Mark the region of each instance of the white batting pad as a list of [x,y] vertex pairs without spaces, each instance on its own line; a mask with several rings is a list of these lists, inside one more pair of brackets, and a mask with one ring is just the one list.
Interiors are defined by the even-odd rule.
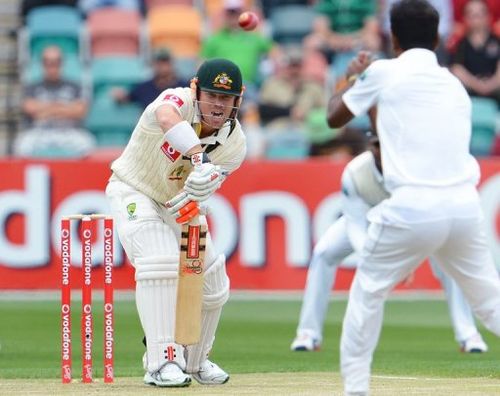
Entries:
[[168,361],[175,362],[184,371],[186,364],[184,357],[184,347],[174,343],[175,314],[177,281],[178,277],[178,256],[158,256],[136,259],[135,263],[136,269],[135,277],[136,281],[136,300],[137,308],[147,342],[147,371],[151,373],[156,372]]
[[227,277],[225,265],[225,255],[219,255],[214,263],[208,269],[204,275],[203,297],[202,320],[201,326],[202,328],[200,340],[198,344],[187,346],[187,365],[186,372],[191,373],[195,373],[199,371],[202,363],[206,360],[214,342],[216,330],[219,322],[222,310],[222,306],[226,303],[229,297],[229,278]]

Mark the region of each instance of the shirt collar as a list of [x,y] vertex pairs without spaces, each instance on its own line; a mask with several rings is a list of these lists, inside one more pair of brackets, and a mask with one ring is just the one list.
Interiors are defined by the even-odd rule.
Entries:
[[430,63],[437,64],[437,59],[436,54],[432,51],[427,49],[421,48],[413,48],[403,52],[399,55],[398,59],[402,61],[409,61],[413,62],[417,61],[420,63]]
[[[218,131],[211,135],[200,139],[202,144],[216,144],[214,143],[224,144],[228,138],[231,128],[231,122],[227,121]],[[193,127],[196,131],[201,130],[201,117],[197,102],[195,100],[195,108],[194,117],[192,123]],[[199,132],[196,133],[199,135]]]
[[202,144],[216,144],[214,143],[224,144],[228,138],[231,127],[231,124],[228,120],[218,131],[211,135],[203,138],[201,139],[200,140]]

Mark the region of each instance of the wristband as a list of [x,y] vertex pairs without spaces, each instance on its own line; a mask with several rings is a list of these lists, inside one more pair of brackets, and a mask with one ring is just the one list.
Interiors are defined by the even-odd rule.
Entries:
[[199,166],[204,163],[209,163],[211,162],[209,158],[207,153],[203,152],[197,152],[199,153],[194,153],[190,158],[191,164],[194,166]]
[[164,135],[163,140],[169,144],[172,148],[184,155],[186,153],[191,149],[196,146],[201,144],[200,140],[191,126],[187,121],[181,121],[168,130]]

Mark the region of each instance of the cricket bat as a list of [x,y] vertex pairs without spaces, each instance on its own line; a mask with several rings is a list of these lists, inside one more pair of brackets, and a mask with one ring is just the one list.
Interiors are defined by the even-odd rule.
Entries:
[[199,342],[201,331],[201,315],[203,292],[203,284],[204,262],[207,228],[206,222],[200,222],[199,216],[195,216],[189,223],[182,225],[180,245],[180,257],[176,307],[175,336],[175,342],[184,345],[191,345]]

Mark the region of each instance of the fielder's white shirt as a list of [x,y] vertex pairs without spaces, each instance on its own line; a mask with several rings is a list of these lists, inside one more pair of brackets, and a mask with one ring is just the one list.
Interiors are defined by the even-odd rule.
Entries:
[[[459,194],[464,203],[476,200],[475,186],[479,179],[479,166],[469,151],[471,132],[471,102],[463,86],[446,68],[440,67],[433,52],[425,49],[410,49],[395,59],[374,61],[343,96],[343,101],[355,116],[366,112],[373,106],[377,105],[377,132],[381,142],[382,164],[386,189],[392,194],[391,205],[397,211],[386,211],[385,218],[379,213],[378,220],[388,223],[424,221],[426,217],[431,218],[449,215],[443,211],[441,193]],[[463,209],[468,209],[466,204]]]
[[[178,111],[182,118],[190,123],[196,131],[200,126],[200,117],[193,91],[189,88],[175,88],[163,91],[145,110],[139,120],[124,151],[118,159],[114,161],[111,167],[113,174],[112,178],[116,178],[128,184],[158,202],[163,204],[174,196],[183,188],[185,179],[192,169],[190,161],[171,148],[165,150],[164,141],[164,132],[157,121],[155,112],[158,107],[167,104],[172,106]],[[201,139],[202,146],[216,144],[216,148],[208,154],[212,162],[230,173],[237,169],[244,160],[246,153],[246,139],[237,119],[232,130],[230,123],[226,122],[216,134]]]

